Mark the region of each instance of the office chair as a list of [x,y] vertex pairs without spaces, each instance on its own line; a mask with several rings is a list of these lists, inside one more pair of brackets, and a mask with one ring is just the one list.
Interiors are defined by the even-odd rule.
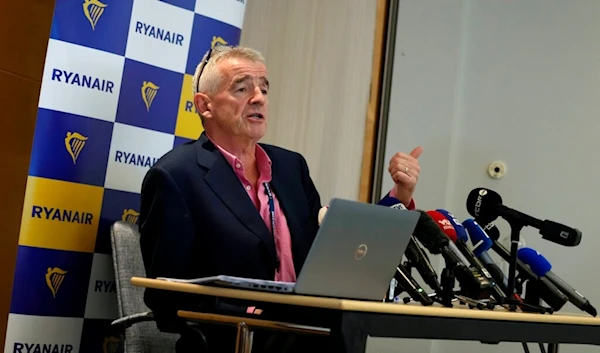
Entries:
[[175,345],[179,334],[161,332],[157,329],[153,314],[145,304],[143,299],[144,295],[144,288],[132,286],[130,282],[132,277],[146,277],[139,242],[140,236],[137,225],[121,221],[113,223],[110,229],[111,246],[117,293],[119,319],[112,321],[111,329],[121,337],[125,353],[166,352],[175,352]]

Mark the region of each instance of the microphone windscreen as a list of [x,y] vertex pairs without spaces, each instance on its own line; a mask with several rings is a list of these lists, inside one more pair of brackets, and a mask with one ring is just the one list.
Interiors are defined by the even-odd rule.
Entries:
[[318,217],[318,223],[320,226],[322,222],[328,209],[328,206],[324,206],[319,210]]
[[544,276],[552,267],[549,261],[545,257],[535,250],[531,248],[527,247],[523,247],[518,250],[517,255],[519,260],[528,265],[534,273],[538,276]]
[[463,224],[469,235],[473,247],[472,252],[478,257],[484,252],[488,250],[493,246],[493,242],[490,238],[486,233],[474,219],[466,219]]
[[457,237],[463,241],[463,242],[467,242],[469,239],[466,231],[462,224],[458,221],[454,215],[448,211],[443,209],[437,209],[436,211],[440,212],[443,215],[451,222],[455,230]]
[[456,242],[457,238],[456,230],[452,224],[444,215],[437,211],[431,210],[426,212],[437,224],[444,234],[450,238],[452,242]]
[[497,210],[497,206],[502,204],[502,199],[500,195],[494,191],[483,188],[474,188],[469,194],[467,198],[466,207],[470,215],[481,221],[488,223],[496,219],[499,215]]
[[388,207],[390,207],[397,206],[393,208],[398,208],[397,204],[404,206],[401,202],[401,201],[395,198],[388,195],[379,201],[377,204],[383,206]]
[[416,210],[421,215],[414,231],[414,235],[427,250],[433,254],[441,254],[441,249],[448,246],[449,240],[440,229],[437,223],[427,212],[420,210]]

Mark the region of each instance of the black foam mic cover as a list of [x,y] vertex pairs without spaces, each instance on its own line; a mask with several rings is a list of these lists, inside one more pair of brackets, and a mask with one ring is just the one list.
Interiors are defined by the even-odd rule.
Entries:
[[497,207],[498,205],[502,205],[502,199],[500,195],[494,191],[483,188],[475,188],[468,194],[466,205],[467,210],[474,218],[478,219],[478,223],[485,224],[493,221],[498,218],[499,214]]
[[440,254],[442,249],[449,245],[449,239],[441,230],[437,223],[424,211],[420,210],[416,210],[421,215],[418,221],[413,234],[426,249],[433,254]]

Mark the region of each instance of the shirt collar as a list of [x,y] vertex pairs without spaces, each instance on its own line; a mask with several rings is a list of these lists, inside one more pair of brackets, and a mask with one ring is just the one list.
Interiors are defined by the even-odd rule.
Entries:
[[[260,179],[270,182],[272,170],[271,172],[272,161],[264,149],[258,144],[256,144],[255,155],[260,175]],[[215,142],[210,136],[211,135],[206,134],[207,137],[217,148],[235,171],[239,170],[244,171],[244,167],[239,158],[222,147]]]

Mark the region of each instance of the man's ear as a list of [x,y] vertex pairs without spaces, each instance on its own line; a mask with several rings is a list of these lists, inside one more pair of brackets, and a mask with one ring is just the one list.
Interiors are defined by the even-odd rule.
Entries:
[[210,105],[210,99],[206,94],[202,93],[197,93],[194,97],[194,104],[198,113],[204,117],[205,118],[212,118],[212,116],[209,105]]

